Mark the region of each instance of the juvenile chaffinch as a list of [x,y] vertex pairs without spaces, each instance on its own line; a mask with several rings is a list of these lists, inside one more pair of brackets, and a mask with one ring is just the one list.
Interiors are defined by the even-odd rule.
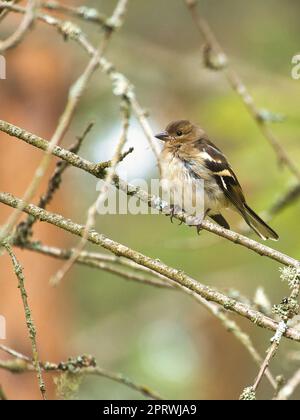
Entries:
[[182,202],[177,198],[188,189],[192,202],[196,202],[196,197],[201,202],[200,194],[205,199],[202,204],[203,216],[208,216],[224,228],[231,229],[221,212],[224,208],[230,208],[239,213],[245,221],[256,233],[263,240],[269,239],[276,240],[280,239],[277,233],[269,226],[249,207],[237,178],[225,156],[208,138],[205,132],[198,126],[186,120],[171,122],[163,132],[154,136],[164,142],[164,147],[161,154],[162,179],[167,182],[172,198],[172,205],[182,207]]

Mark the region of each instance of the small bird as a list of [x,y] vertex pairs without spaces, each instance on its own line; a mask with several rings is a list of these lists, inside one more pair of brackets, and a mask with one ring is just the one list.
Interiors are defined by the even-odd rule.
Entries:
[[231,228],[220,212],[227,207],[238,212],[259,237],[264,240],[270,239],[279,240],[277,233],[270,227],[248,206],[240,184],[225,156],[210,140],[203,129],[187,120],[180,120],[171,123],[167,126],[166,130],[156,135],[156,138],[163,141],[164,145],[161,155],[162,180],[167,183],[171,193],[171,203],[173,207],[183,206],[181,202],[176,202],[179,190],[190,189],[193,200],[200,192],[204,198],[203,209],[203,217],[209,216],[218,224],[227,229]]

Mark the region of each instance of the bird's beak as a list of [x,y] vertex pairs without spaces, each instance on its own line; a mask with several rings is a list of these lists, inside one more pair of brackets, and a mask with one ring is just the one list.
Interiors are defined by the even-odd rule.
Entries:
[[154,136],[158,139],[164,141],[168,140],[169,136],[168,132],[166,131],[164,131]]

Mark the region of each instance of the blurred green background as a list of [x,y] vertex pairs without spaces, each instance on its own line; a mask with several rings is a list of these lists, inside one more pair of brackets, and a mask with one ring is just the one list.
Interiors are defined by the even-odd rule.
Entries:
[[[66,354],[93,354],[101,366],[120,372],[157,390],[168,399],[237,399],[244,387],[252,384],[258,369],[246,350],[214,317],[188,296],[178,292],[152,288],[127,281],[106,273],[80,267],[68,274],[66,300],[72,309],[71,326],[65,348]],[[106,56],[134,83],[138,98],[150,114],[150,121],[154,131],[162,130],[171,120],[187,118],[202,125],[216,144],[225,152],[237,174],[252,207],[259,212],[265,212],[295,181],[287,170],[279,166],[273,151],[235,93],[229,87],[222,72],[214,72],[204,68],[201,55],[202,41],[183,2],[179,0],[131,0],[124,26],[112,39]],[[284,122],[274,124],[272,128],[296,163],[300,161],[299,139],[300,117],[299,112],[300,82],[291,78],[291,59],[299,50],[299,25],[300,3],[295,0],[272,0],[244,2],[237,0],[200,0],[200,10],[212,27],[235,68],[253,95],[258,107],[286,115]],[[233,288],[252,299],[258,287],[262,286],[273,305],[289,294],[288,286],[280,281],[277,263],[205,232],[198,237],[194,229],[172,224],[164,216],[98,216],[96,230],[143,253],[184,271],[205,284],[226,292]],[[82,132],[88,120],[96,120],[95,127],[79,154],[93,161],[101,161],[111,157],[121,129],[119,99],[112,95],[110,80],[98,71],[82,101],[68,139]],[[61,211],[61,200],[65,200],[64,215],[83,223],[89,206],[96,198],[96,180],[75,169],[70,169],[51,209]],[[158,177],[154,158],[142,131],[133,116],[127,146],[133,145],[136,151],[120,167],[120,173],[129,179]],[[280,241],[270,245],[296,258],[300,256],[299,201],[270,222],[280,236]],[[123,386],[98,378],[87,378],[79,390],[79,398],[122,399],[141,398],[137,394]],[[289,377],[300,364],[289,358],[289,354],[300,347],[285,339],[272,365],[272,373]],[[65,74],[70,84],[84,68],[86,57],[75,44],[69,44]],[[272,334],[256,327],[247,321],[232,316],[250,335],[261,354],[266,351]],[[84,2],[109,14],[116,1]],[[96,44],[101,33],[94,25],[82,25]],[[270,386],[265,380],[259,391],[259,398],[269,398],[273,395]],[[233,229],[240,230],[240,220],[231,214],[229,218]],[[50,37],[51,29],[43,29],[48,43],[59,42]],[[77,243],[76,238],[65,236],[70,246]],[[53,245],[61,245],[58,238]]]

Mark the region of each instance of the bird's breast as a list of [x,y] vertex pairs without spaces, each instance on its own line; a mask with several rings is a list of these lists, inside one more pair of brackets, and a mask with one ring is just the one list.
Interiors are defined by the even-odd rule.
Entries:
[[184,209],[191,214],[198,213],[202,211],[205,213],[208,209],[213,213],[218,213],[219,208],[225,205],[224,200],[220,190],[214,178],[205,167],[197,162],[197,171],[193,170],[193,165],[192,161],[187,159],[183,160],[177,153],[173,153],[168,151],[164,151],[161,156],[162,182],[162,188],[165,195],[164,199]]

